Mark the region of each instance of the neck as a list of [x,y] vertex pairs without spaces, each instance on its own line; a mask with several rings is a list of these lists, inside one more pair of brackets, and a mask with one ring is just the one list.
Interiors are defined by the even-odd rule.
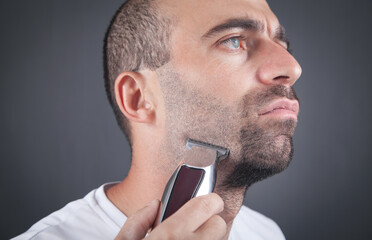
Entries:
[[[165,156],[143,156],[144,152],[136,154],[134,151],[133,153],[132,165],[127,177],[120,183],[108,189],[107,196],[114,205],[128,217],[143,207],[148,203],[154,199],[161,199],[165,186],[170,177],[177,166],[176,163],[172,166],[153,167],[157,165],[158,159],[166,159]],[[245,189],[239,189],[227,190],[217,185],[215,191],[224,201],[224,209],[220,216],[224,219],[227,224],[228,228],[226,240],[229,234],[235,217],[238,213],[241,207],[243,201]],[[167,169],[166,173],[164,169]],[[219,182],[217,178],[217,183]]]
[[225,220],[228,225],[231,224],[232,226],[233,221],[238,213],[243,203],[244,196],[245,190],[240,189],[228,190],[230,191],[221,190],[217,187],[215,191],[223,200],[224,202],[224,209],[220,216]]
[[162,176],[162,174],[154,174],[152,169],[144,169],[139,168],[135,165],[132,165],[127,177],[120,183],[110,188],[107,192],[107,196],[112,203],[121,211],[128,217],[145,206],[150,202],[155,199],[161,199],[161,198],[167,179],[163,177],[155,177],[158,176]]
[[224,239],[227,240],[231,230],[233,223],[233,222],[241,207],[242,206],[245,194],[245,189],[239,188],[231,189],[227,189],[222,185],[218,184],[217,180],[217,185],[214,192],[215,192],[223,199],[224,203],[224,210],[219,214],[225,221],[227,225],[227,231]]

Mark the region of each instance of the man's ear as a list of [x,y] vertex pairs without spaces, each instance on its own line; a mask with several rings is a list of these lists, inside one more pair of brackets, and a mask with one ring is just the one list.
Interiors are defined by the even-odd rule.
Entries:
[[151,99],[146,99],[145,89],[146,83],[144,76],[142,74],[135,72],[123,72],[116,78],[115,83],[115,94],[116,102],[120,109],[123,114],[130,120],[135,122],[146,123],[154,121],[154,105],[151,101]]

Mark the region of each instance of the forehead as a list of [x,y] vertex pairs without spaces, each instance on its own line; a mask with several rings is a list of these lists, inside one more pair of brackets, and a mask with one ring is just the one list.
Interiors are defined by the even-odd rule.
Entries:
[[265,0],[160,0],[160,6],[168,13],[176,20],[175,28],[173,29],[176,34],[179,33],[183,34],[188,32],[189,36],[201,36],[212,27],[229,19],[236,18],[243,18],[252,19],[261,22],[270,35],[272,30],[273,31],[279,26],[279,22],[274,14],[273,14]]

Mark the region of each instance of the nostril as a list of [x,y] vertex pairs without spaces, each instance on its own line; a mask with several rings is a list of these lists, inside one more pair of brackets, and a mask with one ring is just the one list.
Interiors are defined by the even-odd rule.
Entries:
[[285,80],[289,79],[289,76],[285,76],[281,75],[276,77],[272,80]]

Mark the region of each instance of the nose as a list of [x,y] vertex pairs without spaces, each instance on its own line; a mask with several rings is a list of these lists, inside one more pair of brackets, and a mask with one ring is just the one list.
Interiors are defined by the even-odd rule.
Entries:
[[266,85],[273,85],[278,84],[292,86],[297,80],[300,76],[302,72],[301,67],[294,57],[282,46],[274,42],[266,42],[265,46],[261,46],[260,53],[261,64],[258,69],[257,74],[258,80],[262,83]]

